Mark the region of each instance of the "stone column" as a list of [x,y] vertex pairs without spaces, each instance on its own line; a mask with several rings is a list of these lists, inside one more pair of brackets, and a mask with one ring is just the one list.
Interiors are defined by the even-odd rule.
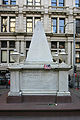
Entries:
[[9,32],[9,15],[7,18],[7,32]]
[[60,69],[59,74],[59,85],[58,83],[59,87],[59,90],[57,94],[57,96],[70,96],[70,92],[68,90],[68,71],[66,69],[66,72],[63,68],[62,72]]
[[24,16],[23,19],[24,23],[23,21],[24,31],[25,33],[26,31],[26,16]]
[[18,32],[23,32],[23,14],[19,14],[18,17]]
[[24,36],[22,36],[21,41],[21,53],[24,53]]
[[7,41],[7,63],[9,63],[9,41]]
[[68,58],[67,56],[68,60],[68,64],[71,65],[71,50],[72,52],[71,47],[71,43],[72,42],[68,41]]
[[16,73],[15,71],[11,71],[11,75],[10,88],[10,92],[7,94],[10,96],[20,96],[21,95],[20,90],[20,82],[19,84],[20,80],[19,82],[20,78],[20,74],[19,76],[20,73],[17,69]]
[[15,32],[18,32],[18,17],[16,15],[16,23],[15,28]]

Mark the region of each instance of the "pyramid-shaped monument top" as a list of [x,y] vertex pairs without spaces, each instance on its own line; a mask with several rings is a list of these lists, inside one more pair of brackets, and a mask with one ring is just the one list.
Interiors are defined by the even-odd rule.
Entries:
[[44,31],[42,23],[40,22],[41,21],[37,22],[33,35],[30,46],[29,50],[27,55],[26,62],[31,62],[46,63],[52,63],[53,62],[51,53],[49,47],[46,37]]

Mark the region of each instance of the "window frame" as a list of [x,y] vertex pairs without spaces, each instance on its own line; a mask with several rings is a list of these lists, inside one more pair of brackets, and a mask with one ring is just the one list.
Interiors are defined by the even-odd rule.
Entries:
[[[34,5],[33,4],[33,0],[32,1],[32,2],[29,2],[29,0],[25,1],[27,2],[27,5]],[[30,3],[31,3],[32,4],[30,4]]]
[[[16,0],[10,0],[10,5],[16,5],[16,4]],[[11,3],[15,3],[15,4],[13,4]]]
[[[41,4],[41,0],[39,0],[39,2],[36,2],[36,0],[34,0],[34,5],[38,6],[42,5]],[[36,4],[38,3],[38,5]]]
[[[59,46],[59,49],[65,49],[65,42],[63,41],[64,42],[59,42]],[[60,46],[64,46],[62,47],[60,47]]]
[[[77,56],[77,52],[79,52],[78,56],[79,54],[79,57],[75,57],[76,64],[80,64],[80,51],[77,51],[76,50],[76,54]],[[79,60],[79,62],[76,61]]]
[[[28,33],[32,33],[33,31],[33,17],[27,17],[26,19],[26,32]],[[32,23],[32,27],[28,27],[27,24],[28,23]],[[31,32],[28,32],[27,28],[28,29],[29,28],[31,28]],[[29,19],[31,19],[31,22],[27,21]]]
[[[1,19],[1,32],[7,32],[7,21],[8,21],[7,16],[2,16]],[[3,23],[3,19],[5,19],[6,20],[6,24]],[[5,29],[5,30],[4,31],[4,29]]]
[[26,48],[29,48],[30,46],[31,41],[26,41]]
[[[51,41],[51,49],[57,49],[57,43],[56,41]],[[56,46],[56,47],[52,47],[55,46]]]
[[34,17],[34,28],[36,24],[35,20],[38,19],[37,23],[39,21],[41,21],[41,17]]
[[[76,19],[76,32],[77,34],[80,34],[80,32],[79,31],[80,30],[80,26],[79,26],[80,24],[79,23],[80,23],[80,19]],[[78,23],[79,22],[79,23]],[[78,29],[79,29],[79,30]]]
[[75,7],[80,7],[80,0],[78,0],[78,4],[76,0],[75,0]]
[[[9,32],[15,32],[15,30],[13,31],[11,31],[11,28],[12,28],[16,29],[16,21],[16,17],[10,17],[9,20]],[[11,22],[12,23],[15,23],[15,26],[13,27],[11,27]],[[15,21],[11,21],[12,18],[15,19]]]
[[[53,33],[57,33],[57,18],[51,18],[51,32]],[[52,20],[56,20],[56,25],[52,22],[55,22]],[[56,27],[56,31],[54,32],[53,28],[54,30]]]
[[[9,0],[3,0],[2,4],[6,5],[8,5],[8,1]],[[7,4],[6,4],[6,3],[7,3]]]
[[[65,33],[65,26],[64,28],[65,24],[65,18],[59,18],[59,33],[63,33],[61,34]],[[60,20],[64,20],[64,25],[61,24],[60,26]],[[60,28],[63,28],[63,32],[60,32]]]
[[[7,63],[7,50],[1,50],[1,63]],[[4,62],[3,59],[2,52],[5,51],[6,51],[6,60]]]
[[[15,48],[15,42],[16,41],[10,41],[9,42],[9,48]],[[11,46],[11,44],[10,46],[11,42],[14,44],[14,46]]]
[[[1,41],[1,48],[7,48],[7,41]],[[5,43],[2,43],[2,42],[5,42]],[[2,44],[5,44],[5,45],[2,45]],[[6,43],[6,44],[5,43]]]
[[[63,7],[64,5],[64,0],[63,1],[62,3],[60,0],[59,1],[59,7]],[[61,3],[62,6],[60,6]]]
[[[51,0],[51,6],[53,7],[57,6],[57,0],[53,1],[55,0]],[[56,5],[53,5],[54,4]]]
[[10,54],[12,54],[10,53],[15,51],[13,50],[9,50],[9,63],[14,63],[14,60],[11,61],[11,59],[12,59]]

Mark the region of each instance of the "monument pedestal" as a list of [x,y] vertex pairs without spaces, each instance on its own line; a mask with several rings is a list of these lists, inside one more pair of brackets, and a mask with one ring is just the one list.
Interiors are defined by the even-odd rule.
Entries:
[[[33,64],[33,65],[28,64],[24,65],[17,65],[13,67],[9,67],[9,71],[11,71],[11,82],[10,91],[8,95],[8,102],[10,102],[11,97],[16,98],[13,96],[17,96],[17,100],[19,95],[19,100],[21,95],[21,100],[19,101],[24,102],[24,101],[29,102],[39,102],[46,103],[44,102],[50,103],[59,102],[59,98],[62,99],[65,97],[69,99],[68,101],[71,101],[71,99],[70,93],[68,89],[68,70],[71,68],[65,64],[65,66],[64,68],[56,64],[52,64],[50,69],[45,69],[43,64],[37,64],[39,65]],[[16,102],[15,100],[14,102]],[[62,65],[63,67],[63,64]],[[65,103],[65,100],[64,101]]]

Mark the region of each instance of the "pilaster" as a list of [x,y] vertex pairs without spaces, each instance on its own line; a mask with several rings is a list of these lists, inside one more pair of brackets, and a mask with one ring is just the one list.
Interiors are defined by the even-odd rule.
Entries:
[[20,75],[19,71],[14,72],[13,70],[11,73],[11,76],[10,87],[10,91],[8,95],[11,96],[20,96],[21,95],[20,92],[20,80],[19,82],[20,78],[20,77],[19,73]]
[[7,32],[9,32],[9,15],[7,18]]

